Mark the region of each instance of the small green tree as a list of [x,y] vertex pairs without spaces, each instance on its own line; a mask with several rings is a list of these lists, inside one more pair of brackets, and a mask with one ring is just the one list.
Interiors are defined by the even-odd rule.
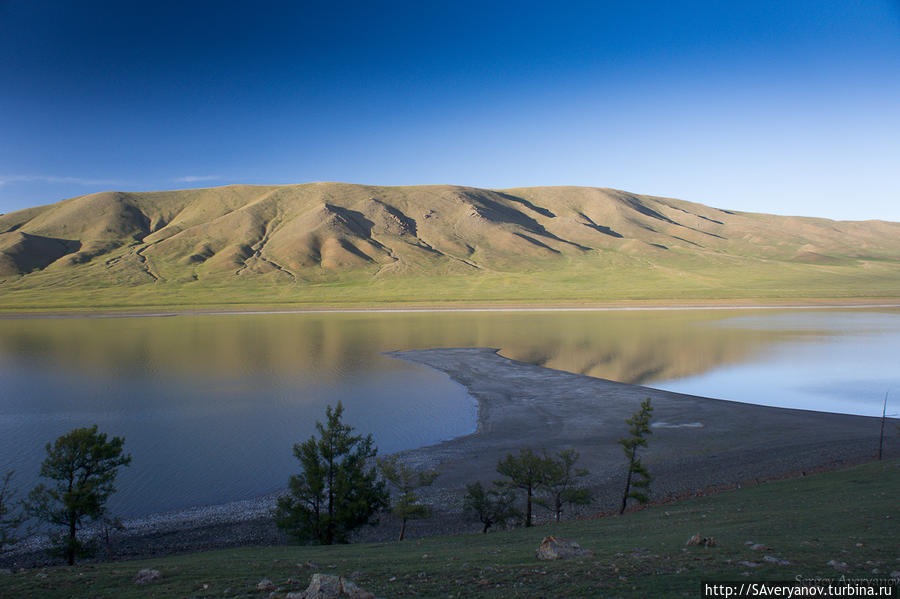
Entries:
[[526,508],[524,516],[524,525],[528,527],[532,526],[532,505],[535,492],[546,482],[549,473],[553,467],[553,460],[545,454],[541,456],[535,454],[531,447],[521,448],[518,457],[508,453],[505,458],[499,461],[497,467],[498,473],[509,478],[509,480],[497,483],[512,489],[518,489],[524,491],[526,495]]
[[4,553],[7,547],[13,545],[18,542],[17,531],[24,521],[25,516],[20,504],[15,498],[17,491],[9,485],[15,471],[8,471],[0,480],[0,556]]
[[633,488],[648,489],[652,478],[637,455],[637,448],[647,446],[646,436],[652,434],[649,424],[652,413],[651,399],[647,397],[641,404],[639,410],[630,418],[625,421],[630,426],[629,431],[630,436],[618,441],[622,446],[628,461],[628,468],[625,488],[619,513],[624,513],[628,499],[632,498],[642,504],[648,503],[649,497],[644,493]]
[[576,469],[574,465],[580,457],[575,449],[567,449],[559,452],[548,468],[546,477],[541,486],[550,497],[534,499],[536,503],[551,510],[554,514],[556,523],[560,521],[561,514],[566,504],[581,505],[588,505],[592,500],[592,494],[589,490],[580,486],[580,481],[590,473],[585,469]]
[[55,526],[64,527],[64,532],[57,538],[56,550],[65,557],[69,565],[73,565],[77,556],[90,555],[89,548],[77,538],[77,533],[84,523],[102,518],[105,512],[105,504],[115,490],[114,482],[120,467],[130,465],[131,456],[123,453],[124,438],[115,437],[108,441],[106,433],[99,433],[96,425],[89,428],[78,428],[46,445],[47,456],[42,463],[40,476],[55,481],[52,487],[41,484],[34,488],[29,495],[28,502],[29,512],[38,519]]
[[522,515],[514,506],[515,497],[511,489],[493,489],[487,492],[480,482],[467,485],[467,492],[464,498],[464,512],[473,516],[481,522],[483,526],[482,532],[487,533],[489,528],[494,525],[503,526],[510,520],[518,518]]
[[378,454],[370,436],[353,435],[353,427],[341,423],[344,408],[339,401],[334,411],[329,405],[326,410],[326,424],[316,423],[319,439],[314,436],[302,443],[294,445],[293,453],[300,460],[302,472],[290,478],[288,495],[279,498],[274,516],[277,526],[301,541],[314,541],[326,545],[349,542],[351,532],[364,524],[374,524],[377,513],[388,505],[389,496],[383,482],[378,480],[376,469],[367,463]]
[[391,507],[392,513],[402,522],[398,540],[404,540],[408,520],[428,517],[431,512],[429,507],[421,503],[420,498],[416,491],[421,488],[432,485],[434,481],[439,474],[436,470],[418,471],[400,462],[398,456],[392,456],[378,461],[378,463],[382,476],[398,493],[397,499],[393,503]]

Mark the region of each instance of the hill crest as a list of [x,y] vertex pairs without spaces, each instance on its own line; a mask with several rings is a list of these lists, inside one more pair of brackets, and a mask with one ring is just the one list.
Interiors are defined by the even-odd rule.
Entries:
[[674,199],[640,195],[608,188],[547,187],[494,190],[448,185],[391,187],[333,183],[313,183],[281,186],[230,185],[225,187],[159,192],[103,192],[0,216],[0,285],[17,287],[55,284],[136,285],[147,283],[222,283],[235,280],[303,284],[355,279],[373,280],[409,276],[451,276],[478,273],[524,273],[552,269],[615,273],[622,264],[678,271],[678,276],[691,277],[695,267],[707,265],[729,268],[755,263],[781,263],[813,268],[848,266],[865,269],[873,262],[900,262],[900,224],[881,221],[855,222],[737,212]]

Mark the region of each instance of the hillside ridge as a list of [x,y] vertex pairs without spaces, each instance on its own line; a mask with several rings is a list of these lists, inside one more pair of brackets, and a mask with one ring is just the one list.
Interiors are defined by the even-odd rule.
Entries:
[[699,268],[729,269],[778,263],[826,274],[829,267],[869,269],[876,263],[900,264],[900,224],[882,221],[834,221],[821,218],[769,215],[720,209],[686,201],[594,187],[528,187],[497,190],[447,185],[390,187],[339,183],[309,183],[277,186],[230,185],[225,187],[155,192],[100,192],[0,216],[0,287],[18,288],[98,286],[139,286],[145,284],[222,284],[232,281],[299,285],[411,277],[458,276],[563,270],[613,274],[634,268],[649,269],[653,275],[696,279]]

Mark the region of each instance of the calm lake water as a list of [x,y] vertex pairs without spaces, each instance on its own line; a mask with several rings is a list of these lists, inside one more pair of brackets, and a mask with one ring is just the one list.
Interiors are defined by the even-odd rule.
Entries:
[[[436,347],[496,347],[507,357],[569,371],[699,395],[807,409],[879,415],[885,391],[900,393],[900,310],[737,310],[601,312],[510,312],[214,315],[161,317],[0,320],[0,472],[16,469],[15,483],[23,492],[35,484],[45,444],[75,427],[96,424],[107,434],[124,436],[134,462],[121,475],[110,507],[123,517],[247,498],[281,489],[297,468],[291,445],[309,437],[329,404],[344,402],[347,422],[372,435],[382,453],[416,447],[472,432],[477,408],[464,389],[441,374],[382,355],[384,351]],[[900,397],[895,396],[888,413],[900,411]]]

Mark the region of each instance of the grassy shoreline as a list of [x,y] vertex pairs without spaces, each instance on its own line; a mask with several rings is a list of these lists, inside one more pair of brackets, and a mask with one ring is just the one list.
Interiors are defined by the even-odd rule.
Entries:
[[304,303],[300,302],[270,303],[241,303],[175,304],[157,303],[112,305],[98,305],[89,307],[57,306],[53,305],[29,308],[11,308],[0,305],[0,318],[123,316],[146,317],[152,316],[199,315],[305,313],[353,313],[507,311],[620,311],[661,310],[838,309],[871,309],[900,308],[900,297],[884,297],[838,298],[801,298],[780,300],[762,299],[716,299],[683,301],[671,300],[624,300],[601,302],[547,301],[543,302],[477,301],[462,300],[455,302],[361,302]]

